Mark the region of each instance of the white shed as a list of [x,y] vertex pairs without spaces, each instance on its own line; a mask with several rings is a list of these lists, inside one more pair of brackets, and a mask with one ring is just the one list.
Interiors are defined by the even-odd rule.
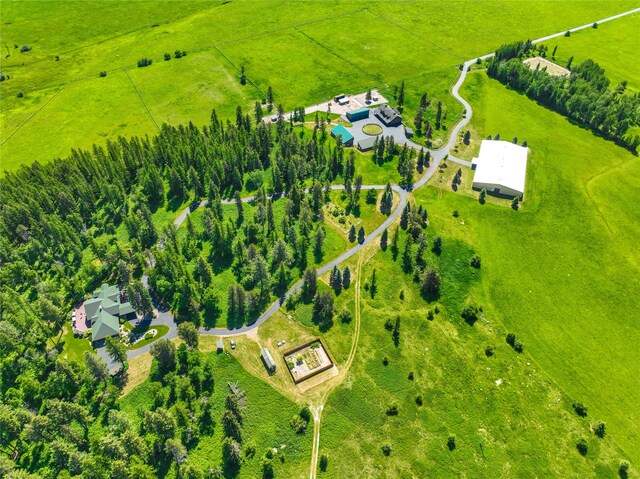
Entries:
[[525,190],[525,184],[528,148],[506,141],[482,140],[480,151],[477,158],[472,161],[475,171],[472,188],[479,190],[486,189],[487,193],[501,196],[522,197]]

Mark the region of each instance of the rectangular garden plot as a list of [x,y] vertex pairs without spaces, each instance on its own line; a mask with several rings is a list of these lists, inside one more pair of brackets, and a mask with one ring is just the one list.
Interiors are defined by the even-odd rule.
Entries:
[[299,383],[333,367],[333,362],[322,342],[318,339],[297,347],[284,353],[283,356],[294,383]]

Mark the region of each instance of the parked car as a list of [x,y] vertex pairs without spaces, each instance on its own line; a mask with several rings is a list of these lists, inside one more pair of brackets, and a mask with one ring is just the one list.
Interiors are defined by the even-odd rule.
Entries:
[[231,340],[230,343],[231,348],[233,351],[236,347],[236,344],[234,340]]

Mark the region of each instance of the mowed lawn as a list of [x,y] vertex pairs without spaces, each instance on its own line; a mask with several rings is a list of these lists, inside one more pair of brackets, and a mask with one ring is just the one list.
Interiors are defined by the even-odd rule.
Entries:
[[[637,426],[640,415],[640,388],[638,383],[640,330],[637,320],[637,296],[640,289],[637,212],[640,208],[637,187],[640,182],[640,162],[627,151],[570,124],[567,120],[487,78],[484,73],[470,74],[462,93],[474,107],[473,126],[483,136],[499,132],[505,138],[526,138],[532,151],[528,167],[527,192],[523,210],[518,212],[503,207],[488,205],[482,207],[472,200],[447,194],[437,202],[438,208],[455,208],[474,217],[473,237],[483,261],[484,286],[496,311],[507,326],[519,334],[538,365],[545,371],[574,399],[588,405],[590,418],[604,420],[612,437],[637,462],[640,458],[640,431]],[[422,189],[415,194],[422,201],[437,197],[432,189]]]
[[595,61],[604,69],[611,82],[610,88],[615,88],[621,81],[628,81],[628,87],[636,91],[640,90],[640,68],[637,67],[638,47],[640,43],[640,12],[611,22],[602,23],[595,29],[587,29],[574,33],[569,37],[561,37],[549,41],[544,44],[548,46],[548,57],[550,58],[555,46],[557,46],[555,61],[562,66],[566,66],[569,58],[573,57],[572,65],[577,65],[588,58]]
[[[444,101],[448,114],[447,127],[461,111],[445,92],[458,73],[454,67],[463,59],[493,50],[504,41],[553,32],[628,9],[634,2],[563,2],[553,7],[563,9],[563,15],[547,15],[547,4],[533,1],[500,3],[436,2],[411,4],[354,2],[188,2],[144,2],[134,7],[128,2],[4,2],[2,6],[3,23],[0,33],[12,52],[1,69],[13,78],[0,84],[0,93],[10,100],[3,101],[1,138],[15,133],[1,148],[3,170],[36,160],[49,162],[53,157],[68,154],[73,147],[86,147],[116,136],[155,132],[153,121],[140,125],[141,112],[136,101],[121,96],[117,70],[127,66],[156,121],[204,123],[215,106],[223,116],[233,117],[238,104],[246,108],[264,97],[267,86],[273,85],[277,102],[281,102],[286,110],[323,101],[341,91],[354,92],[378,86],[387,96],[402,79],[407,79],[406,118],[413,119],[420,95],[426,91],[433,101]],[[179,49],[188,51],[187,58],[163,62],[163,55]],[[135,69],[136,61],[144,57],[154,59],[154,64],[144,69]],[[69,81],[75,81],[41,110],[48,97]],[[251,82],[240,87],[238,70],[243,65]],[[30,45],[34,49],[22,54],[11,46]],[[99,113],[86,105],[107,104]],[[67,88],[80,89],[83,95],[68,95]],[[27,124],[16,132],[15,128],[37,110]],[[109,72],[95,88],[99,71]],[[224,60],[215,48],[228,56]],[[14,98],[21,91],[25,98]],[[502,25],[509,24],[508,35]],[[435,112],[427,111],[430,120]]]

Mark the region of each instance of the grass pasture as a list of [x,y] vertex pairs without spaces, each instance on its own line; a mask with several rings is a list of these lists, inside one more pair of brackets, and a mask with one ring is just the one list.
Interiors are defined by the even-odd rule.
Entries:
[[[612,437],[636,462],[640,456],[640,435],[635,425],[640,401],[635,379],[640,357],[634,345],[640,338],[633,306],[638,284],[637,223],[631,219],[640,206],[632,187],[640,182],[640,165],[630,153],[571,124],[564,118],[539,106],[480,73],[472,73],[462,90],[474,107],[473,127],[481,137],[498,132],[506,138],[526,136],[533,153],[528,167],[526,208],[518,212],[479,203],[451,194],[438,199],[438,209],[458,209],[463,217],[472,216],[476,248],[482,258],[485,289],[507,327],[517,331],[539,366],[571,397],[588,404],[591,416],[604,420]],[[416,194],[419,201],[434,200],[433,190],[425,189]],[[513,122],[512,111],[518,111],[518,122]]]
[[[447,92],[457,75],[456,65],[466,58],[491,51],[505,41],[545,35],[634,7],[632,1],[586,2],[567,1],[564,15],[546,15],[546,2],[432,2],[428,4],[348,2],[188,2],[118,2],[21,2],[3,1],[0,35],[12,54],[3,60],[2,71],[13,77],[0,85],[3,97],[0,135],[4,139],[65,84],[65,89],[1,146],[2,169],[9,170],[36,160],[43,162],[68,154],[72,147],[87,147],[121,135],[154,133],[156,127],[130,83],[122,75],[121,68],[128,68],[134,82],[157,124],[193,121],[198,126],[207,122],[213,106],[224,116],[232,116],[238,103],[247,109],[272,85],[278,102],[282,102],[286,110],[323,101],[340,91],[355,92],[378,86],[387,97],[393,99],[393,86],[406,79],[405,115],[412,120],[420,97],[426,91],[433,102],[444,101],[450,126],[461,110]],[[178,49],[188,51],[187,57],[163,62],[163,54]],[[243,87],[238,83],[240,66],[245,66],[250,82]],[[138,58],[152,58],[154,64],[141,70],[135,67]],[[12,48],[13,44],[32,46],[32,50],[23,54]],[[509,31],[490,27],[509,23]],[[446,131],[438,131],[435,140],[446,137]],[[109,72],[106,78],[96,77],[101,70]],[[433,107],[425,115],[433,120]],[[14,98],[18,92],[24,92],[24,98]]]
[[[356,357],[347,379],[330,397],[323,413],[320,453],[329,456],[329,467],[320,477],[334,478],[349,477],[616,477],[617,465],[624,454],[617,448],[615,435],[598,441],[588,427],[599,416],[579,419],[571,409],[572,398],[550,380],[545,371],[528,353],[518,355],[503,341],[506,330],[499,311],[486,296],[486,272],[474,270],[468,262],[475,252],[471,244],[478,234],[473,201],[452,193],[442,193],[430,188],[418,201],[430,211],[429,241],[437,234],[444,238],[442,256],[428,255],[428,262],[439,266],[443,280],[443,290],[437,303],[439,311],[430,322],[427,311],[435,311],[435,303],[425,304],[411,278],[402,271],[400,258],[394,262],[389,251],[379,253],[363,268],[363,280],[368,279],[374,267],[379,281],[375,299],[362,289],[362,327]],[[468,303],[482,304],[484,311],[475,326],[469,326],[460,317],[460,310]],[[401,320],[399,347],[395,346],[383,322],[400,316]],[[583,459],[575,449],[575,442],[583,437],[589,441],[589,453]],[[452,218],[448,208],[472,204],[460,218]],[[450,435],[455,436],[456,448],[451,452],[446,443]],[[385,456],[381,449],[386,443],[393,449],[389,457]],[[494,356],[486,357],[486,346],[494,346]],[[386,413],[392,405],[397,407],[398,415]],[[422,397],[422,407],[415,402],[418,396]]]

